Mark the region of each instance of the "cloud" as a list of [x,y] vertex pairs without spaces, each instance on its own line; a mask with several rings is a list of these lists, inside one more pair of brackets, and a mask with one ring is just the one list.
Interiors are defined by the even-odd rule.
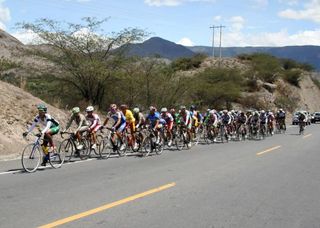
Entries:
[[29,44],[36,43],[40,39],[37,34],[30,30],[20,30],[10,34],[13,36],[23,43],[24,44]]
[[144,0],[145,4],[146,4],[150,6],[154,6],[158,7],[163,6],[176,6],[180,5],[184,3],[197,2],[205,2],[212,3],[216,1],[214,0]]
[[320,23],[320,0],[310,0],[306,5],[305,3],[304,9],[301,10],[287,9],[278,13],[279,16],[285,18],[297,20],[309,20],[313,21],[317,23]]
[[194,44],[189,38],[185,37],[183,38],[176,43],[184,46],[194,46]]
[[284,28],[283,30],[277,32],[271,33],[266,33],[251,34],[239,32],[231,32],[223,34],[222,42],[224,46],[229,46],[227,47],[234,46],[279,46],[302,45],[320,45],[320,29],[312,30],[299,31],[299,32],[293,34],[289,34]]
[[245,19],[243,17],[239,16],[233,16],[235,17],[231,17],[228,21],[232,24],[231,25],[232,30],[239,31],[243,29],[245,23]]
[[0,0],[0,28],[4,30],[6,29],[5,23],[11,20],[10,12],[9,8],[4,6],[4,4],[3,4],[5,0]]

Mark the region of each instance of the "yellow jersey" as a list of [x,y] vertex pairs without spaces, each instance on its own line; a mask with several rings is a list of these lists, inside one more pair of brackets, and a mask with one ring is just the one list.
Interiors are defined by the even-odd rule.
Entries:
[[126,110],[125,115],[127,124],[128,123],[135,123],[135,119],[132,112],[130,110]]

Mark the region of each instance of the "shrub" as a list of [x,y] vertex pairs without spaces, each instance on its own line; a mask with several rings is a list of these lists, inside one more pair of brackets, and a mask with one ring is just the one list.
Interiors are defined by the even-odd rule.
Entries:
[[207,56],[203,54],[197,54],[190,58],[185,57],[176,59],[177,60],[173,61],[171,65],[174,70],[176,71],[180,70],[185,71],[193,69],[199,68],[204,59],[208,57]]
[[300,88],[299,82],[301,81],[302,77],[302,73],[301,71],[296,69],[293,69],[289,71],[285,71],[283,74],[283,78],[284,80],[292,85],[296,86],[296,87]]

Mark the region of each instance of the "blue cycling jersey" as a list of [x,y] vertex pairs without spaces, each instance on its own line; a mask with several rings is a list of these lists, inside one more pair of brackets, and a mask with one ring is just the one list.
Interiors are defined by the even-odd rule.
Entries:
[[150,121],[151,125],[154,126],[157,120],[160,120],[160,113],[158,112],[153,113],[155,114],[149,114],[146,119]]

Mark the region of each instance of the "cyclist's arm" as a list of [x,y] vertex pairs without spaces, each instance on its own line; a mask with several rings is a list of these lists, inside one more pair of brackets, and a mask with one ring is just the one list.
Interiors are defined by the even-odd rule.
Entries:
[[74,119],[73,116],[68,120],[68,121],[66,125],[65,131],[69,129]]
[[121,121],[121,115],[122,114],[118,113],[118,118],[117,122],[112,126],[115,128],[116,128],[120,125]]
[[47,121],[46,127],[40,132],[43,134],[44,134],[50,129],[52,125],[52,121]]

